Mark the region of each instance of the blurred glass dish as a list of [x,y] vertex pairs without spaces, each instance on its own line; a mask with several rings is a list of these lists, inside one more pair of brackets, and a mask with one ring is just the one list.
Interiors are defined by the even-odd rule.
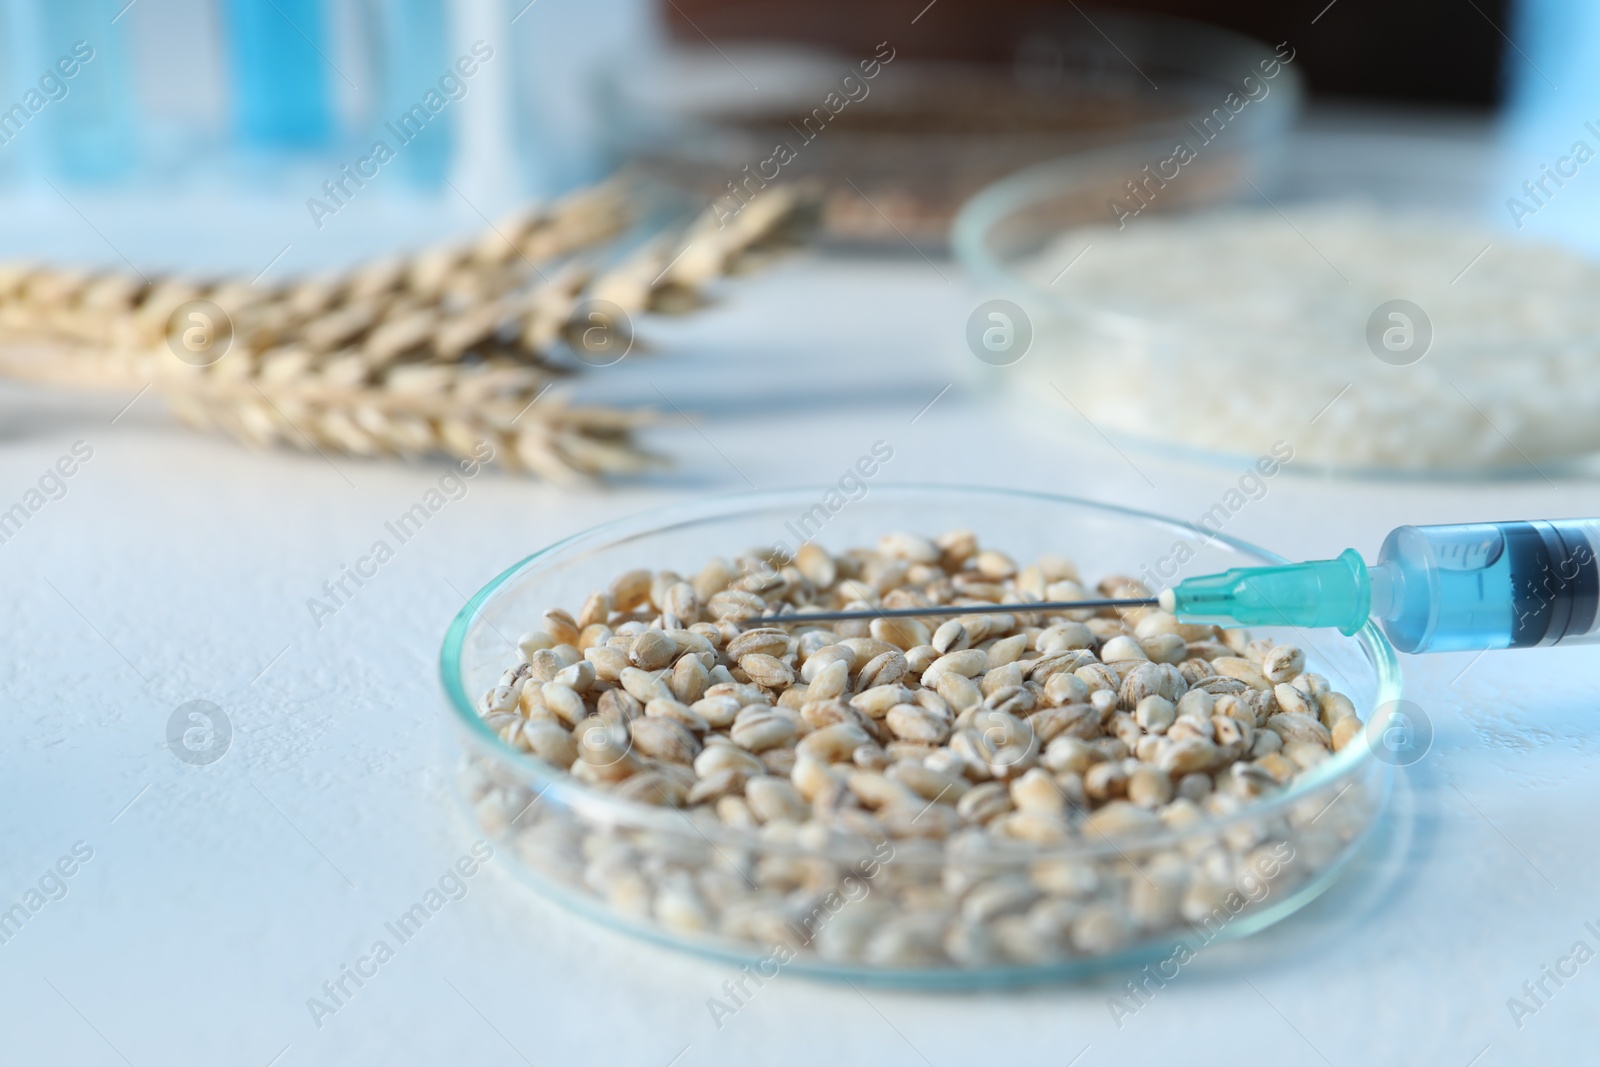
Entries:
[[[1173,957],[1175,941],[1188,946],[1177,967],[1213,941],[1246,936],[1296,912],[1331,886],[1380,816],[1392,779],[1372,725],[1343,749],[1272,795],[1143,836],[1076,831],[1066,844],[1046,846],[999,841],[975,850],[970,836],[857,843],[850,835],[830,835],[820,844],[690,819],[683,811],[628,800],[590,785],[506,742],[479,717],[478,700],[519,657],[511,639],[549,607],[579,603],[622,571],[642,566],[695,572],[709,556],[774,542],[787,522],[817,502],[817,490],[787,490],[703,501],[627,519],[573,536],[514,565],[478,592],[452,621],[439,660],[450,721],[462,751],[456,783],[474,829],[495,845],[497,857],[538,892],[609,927],[667,945],[749,965],[769,979],[779,970],[918,988],[958,987],[1073,977]],[[1193,546],[1188,566],[1195,573],[1283,560],[1243,542],[1152,515],[1044,494],[980,488],[877,486],[834,514],[817,540],[835,553],[897,530],[935,532],[964,524],[1022,560],[1067,551],[1088,574],[1134,574],[1181,543]],[[1390,643],[1370,623],[1354,637],[1272,628],[1255,635],[1315,650],[1309,665],[1367,716],[1394,708],[1401,695],[1400,669]],[[1026,912],[1037,936],[987,938],[986,925],[1014,925]],[[1265,873],[1250,858],[1269,853],[1281,861]],[[996,890],[1009,894],[1004,908],[991,908]]]
[[[955,210],[973,193],[1005,174],[1064,153],[1188,131],[1206,122],[1232,124],[1233,149],[1254,168],[1264,165],[1275,136],[1291,125],[1301,105],[1300,75],[1269,46],[1213,27],[1167,17],[1095,11],[1092,21],[1076,12],[1043,22],[1017,40],[1009,63],[950,62],[898,54],[889,42],[853,55],[783,45],[722,43],[721,48],[670,46],[650,62],[619,68],[602,85],[605,137],[618,162],[630,160],[735,212],[771,181],[803,180],[822,186],[824,235],[843,242],[942,245]],[[1254,92],[1250,107],[1228,115],[1225,99]],[[1263,63],[1272,65],[1274,76],[1262,78]]]
[[1600,450],[1600,428],[1590,416],[1600,404],[1600,314],[1591,297],[1600,284],[1600,264],[1574,248],[1518,238],[1493,227],[1474,205],[1445,205],[1426,184],[1385,189],[1381,204],[1368,197],[1293,196],[1244,186],[1231,199],[1211,195],[1235,183],[1240,166],[1229,151],[1198,144],[1192,158],[1173,167],[1171,142],[1156,141],[1051,161],[1002,180],[975,197],[958,216],[951,237],[957,256],[981,281],[1016,299],[1033,322],[1033,345],[1024,358],[989,375],[1013,393],[1054,404],[1052,423],[1133,447],[1244,464],[1284,442],[1294,450],[1294,468],[1386,475],[1539,477],[1578,467]]

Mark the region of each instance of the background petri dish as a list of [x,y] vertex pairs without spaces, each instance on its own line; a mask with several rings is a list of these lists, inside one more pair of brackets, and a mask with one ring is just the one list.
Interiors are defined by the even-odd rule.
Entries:
[[[926,251],[944,245],[950,221],[962,203],[992,180],[1065,153],[1181,132],[1203,119],[1260,64],[1275,59],[1272,47],[1227,31],[1177,18],[1098,10],[1093,24],[1068,10],[1018,33],[1010,54],[989,62],[953,61],[883,50],[852,55],[793,45],[723,41],[720,48],[670,45],[656,58],[612,71],[601,88],[610,154],[737,211],[740,200],[758,197],[767,180],[804,181],[821,192],[822,235],[835,244],[874,245],[905,252],[907,240]],[[1254,167],[1265,168],[1278,136],[1293,123],[1302,103],[1299,71],[1286,65],[1273,81],[1272,91],[1240,116],[1234,135]],[[769,163],[778,144],[789,146],[792,156]],[[863,79],[863,61],[876,73]]]
[[[1585,249],[1550,238],[1534,241],[1498,225],[1483,200],[1402,179],[1404,168],[1358,181],[1270,187],[1250,179],[1235,148],[1220,137],[1180,166],[1168,167],[1174,144],[1160,140],[1050,161],[995,183],[966,205],[952,229],[955,254],[985,286],[1017,300],[1033,320],[1034,341],[1027,360],[987,381],[1030,401],[1040,420],[1069,433],[1110,437],[1122,447],[1236,465],[1286,442],[1294,449],[1296,470],[1407,478],[1537,478],[1596,469],[1600,432],[1586,415],[1600,405],[1600,313],[1585,295],[1600,283],[1600,266]],[[1176,177],[1156,183],[1151,168]]]

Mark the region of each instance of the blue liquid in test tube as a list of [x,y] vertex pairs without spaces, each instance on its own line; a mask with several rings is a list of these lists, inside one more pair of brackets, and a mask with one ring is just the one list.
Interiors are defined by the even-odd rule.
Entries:
[[328,62],[322,0],[227,0],[223,5],[228,38],[238,139],[249,148],[304,149],[325,147],[332,137],[328,76],[337,76]]
[[38,6],[42,70],[62,76],[61,60],[73,76],[56,78],[65,95],[48,105],[55,113],[41,112],[47,163],[51,171],[67,181],[99,181],[121,176],[133,168],[137,160],[136,111],[123,23],[114,22],[126,0],[51,0]]
[[[439,83],[449,68],[445,0],[378,0],[376,12],[380,82],[377,136],[398,153],[389,168],[397,171],[406,182],[422,188],[437,188],[444,182],[450,162],[455,122],[452,112],[459,104],[451,97],[469,92],[469,82],[452,70],[445,86]],[[424,99],[430,91],[447,101],[442,111],[431,114]],[[413,108],[421,106],[427,119],[418,131]]]

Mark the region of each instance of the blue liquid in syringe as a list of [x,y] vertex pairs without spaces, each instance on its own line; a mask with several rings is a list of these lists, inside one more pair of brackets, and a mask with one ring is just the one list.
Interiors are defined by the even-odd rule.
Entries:
[[1398,527],[1384,543],[1377,565],[1370,568],[1374,614],[1398,649],[1409,653],[1521,647],[1600,640],[1596,630],[1596,610],[1600,600],[1600,569],[1595,546],[1600,543],[1600,519]]

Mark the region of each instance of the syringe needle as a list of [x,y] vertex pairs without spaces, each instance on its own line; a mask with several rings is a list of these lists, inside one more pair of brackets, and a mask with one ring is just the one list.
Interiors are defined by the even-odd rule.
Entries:
[[801,610],[737,619],[741,625],[784,623],[805,623],[892,618],[906,618],[1011,613],[1025,614],[1106,608],[1128,608],[1157,606],[1156,598],[1135,598],[993,604],[943,605],[902,609],[875,609],[813,612]]

